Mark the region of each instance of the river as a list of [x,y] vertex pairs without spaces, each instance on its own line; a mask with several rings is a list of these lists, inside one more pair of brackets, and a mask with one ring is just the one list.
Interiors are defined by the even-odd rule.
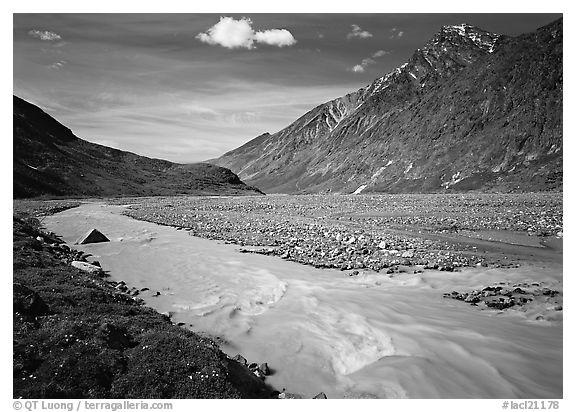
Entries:
[[239,353],[252,362],[267,362],[274,372],[266,381],[277,388],[310,397],[322,391],[332,398],[562,398],[562,319],[549,318],[536,321],[536,312],[499,313],[441,297],[443,292],[481,287],[501,280],[546,282],[562,288],[562,265],[529,263],[517,269],[475,268],[452,273],[427,270],[421,274],[406,273],[393,276],[368,272],[352,277],[341,271],[317,269],[273,257],[239,253],[236,246],[190,236],[186,231],[135,220],[122,215],[123,207],[94,203],[86,204],[48,217],[43,221],[47,229],[60,234],[69,245],[90,229],[96,228],[109,237],[112,242],[73,246],[93,255],[114,280],[124,280],[129,287],[151,288],[141,296],[147,304],[161,312],[173,312],[173,322],[181,322],[194,331],[205,332],[223,339],[222,350],[232,356]]

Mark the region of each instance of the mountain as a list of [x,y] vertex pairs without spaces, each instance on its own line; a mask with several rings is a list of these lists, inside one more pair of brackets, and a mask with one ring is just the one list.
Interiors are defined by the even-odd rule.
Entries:
[[178,164],[163,160],[149,158],[85,141],[75,136],[72,131],[34,105],[14,96],[13,101],[13,194],[15,198],[42,196],[142,196],[188,194],[262,194],[258,189],[245,185],[236,175],[226,168],[204,163],[192,164]]
[[472,190],[493,191],[523,191],[562,190],[562,66],[563,28],[561,19],[531,33],[514,37],[493,34],[469,25],[445,26],[403,65],[359,90],[316,107],[279,132],[260,136],[212,161],[218,165],[230,168],[245,181],[269,193],[361,192],[455,192]]

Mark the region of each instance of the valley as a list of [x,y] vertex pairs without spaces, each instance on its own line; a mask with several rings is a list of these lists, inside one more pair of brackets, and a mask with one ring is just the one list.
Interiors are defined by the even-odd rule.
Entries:
[[[563,397],[563,283],[563,20],[561,15],[469,15],[475,25],[485,23],[496,33],[468,23],[455,24],[456,15],[387,15],[383,14],[259,15],[253,28],[251,18],[208,15],[27,15],[15,16],[13,120],[13,398],[187,399],[208,398],[324,399],[407,398],[558,399]],[[29,30],[51,22],[56,31]]]

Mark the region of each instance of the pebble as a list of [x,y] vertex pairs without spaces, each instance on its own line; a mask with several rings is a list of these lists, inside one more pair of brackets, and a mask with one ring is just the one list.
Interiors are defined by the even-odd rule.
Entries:
[[249,365],[248,364],[247,361],[242,355],[238,354],[232,358],[234,360],[245,366]]

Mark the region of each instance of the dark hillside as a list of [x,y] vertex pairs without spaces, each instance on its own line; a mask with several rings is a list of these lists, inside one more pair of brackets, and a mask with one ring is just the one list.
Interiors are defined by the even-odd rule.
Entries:
[[227,194],[231,195],[254,194],[262,194],[257,189],[247,186],[233,173],[228,169],[204,163],[184,165],[158,159],[153,159],[131,153],[88,142],[77,137],[67,128],[37,107],[15,96],[13,96],[13,184],[14,198],[45,196],[143,196],[189,194]]

